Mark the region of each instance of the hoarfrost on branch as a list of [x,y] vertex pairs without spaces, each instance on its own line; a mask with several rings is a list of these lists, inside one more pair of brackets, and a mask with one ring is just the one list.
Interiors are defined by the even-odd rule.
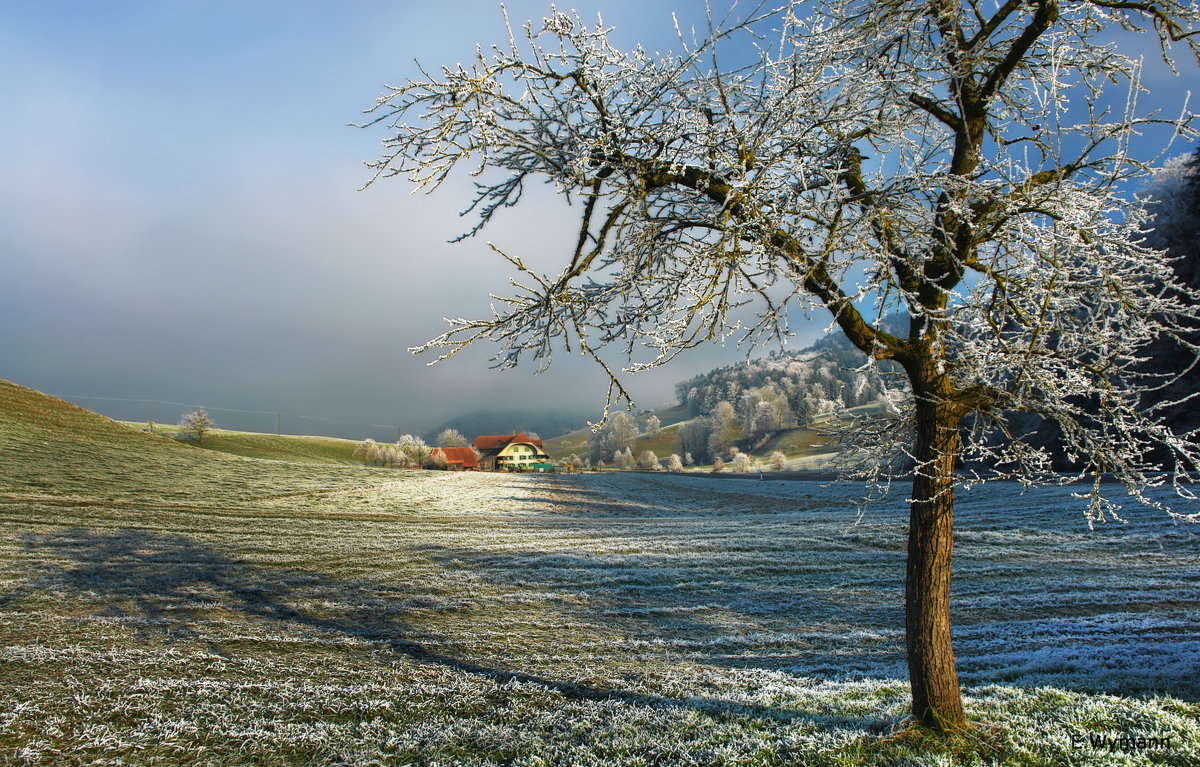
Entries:
[[[768,6],[716,23],[702,36],[679,33],[679,53],[668,55],[614,48],[604,23],[561,12],[509,32],[506,44],[479,49],[470,63],[429,72],[385,93],[369,113],[390,130],[373,179],[403,174],[425,192],[436,189],[460,166],[476,178],[473,236],[502,209],[518,204],[526,183],[549,180],[580,206],[580,231],[558,274],[543,274],[494,244],[521,274],[485,319],[451,319],[450,330],[417,349],[455,351],[482,339],[498,343],[497,364],[510,367],[527,354],[547,365],[556,347],[577,348],[606,366],[615,398],[628,396],[600,353],[611,346],[630,356],[648,346],[653,358],[630,369],[661,364],[690,347],[721,338],[757,343],[784,340],[795,311],[824,310],[873,365],[890,359],[908,380],[896,419],[858,423],[847,439],[877,480],[886,480],[895,453],[909,452],[920,473],[930,460],[912,450],[914,415],[923,403],[965,428],[961,454],[980,467],[967,481],[1013,476],[1027,483],[1060,482],[1046,449],[1028,442],[1011,417],[1024,412],[1059,424],[1066,452],[1081,468],[1074,478],[1114,473],[1135,496],[1162,479],[1149,448],[1166,445],[1184,493],[1196,463],[1195,434],[1176,434],[1138,406],[1144,391],[1167,383],[1140,372],[1141,349],[1171,335],[1194,357],[1198,301],[1194,292],[1176,285],[1168,259],[1144,243],[1145,213],[1126,191],[1155,160],[1130,146],[1151,123],[1173,123],[1176,135],[1194,137],[1192,113],[1148,114],[1139,108],[1140,63],[1103,38],[1104,29],[1151,30],[1169,58],[1173,42],[1196,54],[1197,6],[1180,2],[967,2],[891,3],[833,0]],[[889,333],[877,319],[900,311],[912,319],[905,332]],[[1108,509],[1096,482],[1089,515],[1102,519]],[[756,321],[739,322],[750,302]]]

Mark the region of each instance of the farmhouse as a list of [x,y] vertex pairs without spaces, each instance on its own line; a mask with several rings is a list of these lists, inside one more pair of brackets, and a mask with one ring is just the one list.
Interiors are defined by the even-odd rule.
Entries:
[[486,435],[477,437],[474,442],[474,448],[480,452],[479,467],[485,470],[500,471],[554,471],[549,454],[544,451],[542,440],[528,437],[523,433],[509,435]]
[[474,470],[479,469],[479,457],[475,449],[468,447],[440,447],[433,450],[431,456],[434,463],[442,463],[450,470]]

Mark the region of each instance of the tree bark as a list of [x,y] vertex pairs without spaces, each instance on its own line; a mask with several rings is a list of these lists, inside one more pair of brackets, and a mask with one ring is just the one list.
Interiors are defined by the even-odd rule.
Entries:
[[916,408],[917,428],[915,448],[916,466],[911,504],[906,581],[906,639],[914,718],[922,725],[943,732],[961,729],[965,721],[951,640],[950,617],[951,568],[953,547],[953,486],[955,463],[959,450],[959,427],[961,415],[955,405],[936,395],[917,396]]

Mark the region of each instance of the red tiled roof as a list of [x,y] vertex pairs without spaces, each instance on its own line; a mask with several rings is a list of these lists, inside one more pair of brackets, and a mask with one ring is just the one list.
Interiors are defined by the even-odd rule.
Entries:
[[502,436],[490,435],[483,435],[475,438],[474,443],[475,448],[481,450],[492,450],[502,447],[512,440],[513,435]]
[[476,437],[474,441],[474,447],[479,450],[495,450],[500,449],[513,442],[519,442],[532,444],[538,447],[542,447],[542,439],[530,439],[523,433],[519,433],[514,435],[484,435]]
[[478,468],[478,458],[474,450],[469,447],[443,447],[433,449],[433,456],[435,460],[439,457],[448,464],[460,464],[465,468]]

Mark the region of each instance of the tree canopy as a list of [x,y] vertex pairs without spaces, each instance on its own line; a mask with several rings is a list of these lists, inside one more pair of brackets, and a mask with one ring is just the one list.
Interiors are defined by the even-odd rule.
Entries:
[[[543,274],[497,245],[522,276],[487,318],[452,320],[450,330],[419,349],[443,348],[447,355],[481,339],[499,343],[498,364],[514,365],[527,354],[544,365],[560,345],[592,355],[608,370],[616,397],[626,393],[599,353],[611,345],[632,356],[642,345],[653,351],[652,366],[713,339],[784,340],[793,315],[821,309],[872,364],[889,359],[906,383],[891,420],[864,422],[848,439],[884,480],[897,451],[914,467],[906,598],[906,632],[916,717],[929,726],[952,729],[963,721],[948,629],[953,496],[963,455],[984,469],[965,479],[1017,478],[1025,482],[1062,482],[1046,451],[1014,429],[1011,414],[1031,414],[1056,423],[1092,488],[1089,518],[1099,520],[1116,509],[1101,491],[1100,475],[1114,473],[1135,496],[1163,479],[1152,445],[1167,449],[1181,490],[1197,464],[1197,446],[1139,406],[1145,391],[1165,384],[1138,364],[1147,345],[1169,336],[1195,358],[1196,291],[1176,284],[1170,262],[1143,238],[1146,214],[1127,188],[1148,170],[1133,146],[1147,125],[1170,122],[1179,135],[1194,136],[1194,116],[1182,106],[1175,116],[1145,113],[1139,106],[1140,62],[1109,41],[1113,30],[1149,32],[1169,58],[1173,43],[1195,55],[1200,9],[1177,0],[933,0],[922,2],[827,0],[766,5],[694,37],[682,33],[674,55],[616,48],[605,26],[556,10],[461,65],[427,73],[382,95],[371,119],[390,128],[374,178],[398,175],[431,192],[459,167],[476,175],[472,235],[520,198],[528,182],[547,180],[579,204],[580,228],[557,273]],[[910,317],[906,328],[891,331],[879,319],[898,312]],[[751,301],[757,320],[743,325],[738,309]]]

